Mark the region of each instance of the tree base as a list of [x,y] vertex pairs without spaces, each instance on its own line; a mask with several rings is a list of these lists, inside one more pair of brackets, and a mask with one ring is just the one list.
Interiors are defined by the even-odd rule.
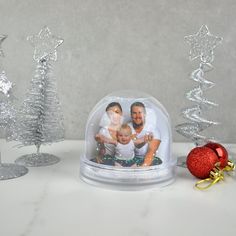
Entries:
[[28,169],[24,166],[10,163],[4,163],[0,165],[0,180],[4,180],[16,178],[20,177],[28,173]]
[[22,156],[17,159],[16,159],[15,163],[29,167],[36,167],[52,165],[57,163],[61,160],[58,157],[51,154],[45,153],[32,153],[34,154],[30,154],[24,155]]

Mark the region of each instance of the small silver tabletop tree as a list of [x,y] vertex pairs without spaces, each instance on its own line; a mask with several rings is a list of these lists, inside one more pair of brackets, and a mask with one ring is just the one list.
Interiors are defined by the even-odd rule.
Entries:
[[45,153],[41,153],[40,150],[41,145],[53,143],[64,140],[64,132],[63,117],[61,107],[57,93],[56,82],[55,78],[52,74],[52,66],[51,62],[57,60],[57,47],[63,43],[63,39],[57,37],[52,34],[48,27],[45,26],[39,33],[38,35],[30,36],[27,38],[34,48],[34,54],[33,58],[36,63],[36,68],[35,73],[31,81],[31,85],[27,93],[22,105],[19,110],[18,115],[16,128],[17,132],[15,139],[21,142],[22,146],[35,145],[37,149],[36,153],[25,155],[17,159],[16,163],[25,165],[26,166],[45,166],[57,163],[61,159],[51,154]]

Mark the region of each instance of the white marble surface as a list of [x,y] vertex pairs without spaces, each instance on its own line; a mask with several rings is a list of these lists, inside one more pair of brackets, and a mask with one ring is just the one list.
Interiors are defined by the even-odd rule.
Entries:
[[[194,235],[235,235],[236,229],[235,221],[236,217],[236,176],[228,177],[224,181],[205,191],[196,190],[193,186],[196,181],[185,168],[177,167],[177,177],[175,183],[165,188],[157,188],[141,191],[120,191],[108,190],[90,186],[80,180],[79,175],[79,157],[83,150],[83,141],[65,141],[48,147],[44,147],[42,151],[47,151],[60,157],[61,161],[54,166],[30,168],[28,174],[20,178],[0,182],[0,236],[7,236],[104,236],[137,236]],[[33,147],[20,149],[12,148],[13,144],[0,141],[3,162],[11,162],[21,155],[32,151]],[[191,148],[191,144],[174,144],[174,155],[186,154]],[[236,153],[236,145],[229,145],[231,153]]]

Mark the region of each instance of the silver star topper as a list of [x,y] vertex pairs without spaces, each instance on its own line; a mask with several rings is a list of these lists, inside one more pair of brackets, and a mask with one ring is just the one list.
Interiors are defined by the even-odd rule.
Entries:
[[0,35],[0,56],[3,57],[4,57],[4,53],[2,49],[1,50],[1,45],[3,41],[7,38],[7,35]]
[[34,48],[34,57],[33,57],[35,61],[39,61],[43,59],[47,59],[55,61],[57,60],[57,53],[56,48],[62,44],[63,43],[63,39],[53,35],[52,34],[50,30],[47,26],[46,26],[42,28],[38,35],[28,36],[27,38],[30,42]]
[[0,92],[1,92],[5,95],[9,97],[10,95],[9,96],[10,91],[12,88],[13,87],[13,83],[9,81],[4,71],[3,70],[0,74]]
[[214,59],[214,49],[221,41],[222,43],[223,38],[210,34],[210,33],[207,26],[206,25],[202,25],[199,31],[199,32],[194,35],[190,35],[185,37],[185,40],[191,45],[190,54],[190,60],[193,60],[199,57],[203,63],[209,63],[213,61]]

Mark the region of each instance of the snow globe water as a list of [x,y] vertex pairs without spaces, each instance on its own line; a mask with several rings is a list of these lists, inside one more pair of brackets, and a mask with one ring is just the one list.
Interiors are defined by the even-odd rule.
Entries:
[[98,186],[121,190],[137,190],[157,186],[164,186],[173,182],[175,178],[176,159],[172,154],[172,135],[169,116],[165,108],[158,100],[151,96],[139,91],[125,90],[123,91],[118,91],[108,95],[95,105],[88,118],[86,126],[85,137],[85,151],[81,157],[80,166],[80,177],[87,183]]

